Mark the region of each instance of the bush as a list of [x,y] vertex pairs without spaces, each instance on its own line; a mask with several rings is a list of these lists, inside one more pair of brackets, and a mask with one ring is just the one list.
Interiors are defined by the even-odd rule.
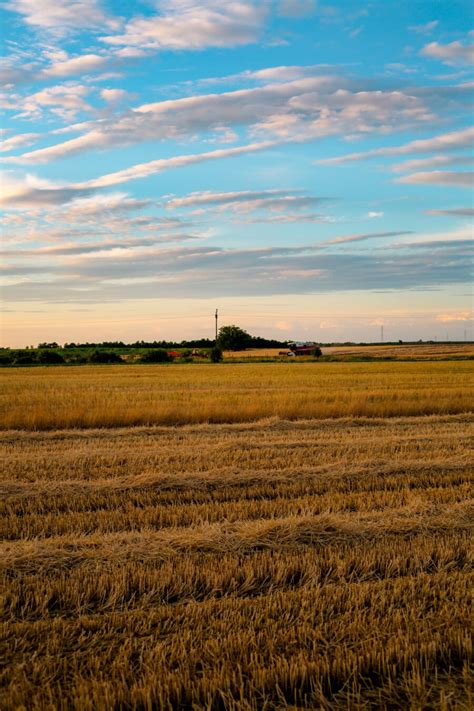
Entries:
[[0,366],[5,366],[13,364],[14,358],[13,354],[9,352],[7,353],[1,353],[0,356]]
[[39,350],[37,354],[37,358],[39,363],[44,364],[60,364],[65,362],[62,355],[56,351],[52,350]]
[[312,356],[316,358],[318,358],[322,356],[322,352],[320,348],[321,347],[315,347],[311,353]]
[[141,356],[140,361],[142,363],[164,363],[172,361],[172,357],[168,354],[166,350],[162,349],[158,349],[154,350],[150,350],[146,352]]
[[14,365],[26,365],[37,364],[37,359],[35,351],[27,350],[23,350],[25,351],[20,350],[15,352],[13,361]]
[[88,360],[89,363],[100,364],[121,363],[123,362],[120,356],[113,352],[109,352],[105,351],[95,350],[89,355]]
[[216,347],[213,347],[210,353],[210,358],[212,363],[217,363],[223,360],[223,354],[221,348],[218,346],[214,346]]

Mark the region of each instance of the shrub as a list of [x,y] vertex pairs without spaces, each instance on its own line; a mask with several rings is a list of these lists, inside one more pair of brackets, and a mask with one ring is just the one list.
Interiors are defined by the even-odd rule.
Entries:
[[14,358],[13,363],[16,365],[29,365],[38,363],[35,351],[27,350],[19,350],[14,353]]
[[311,355],[316,358],[317,358],[321,357],[322,353],[320,347],[315,347],[312,351]]
[[88,362],[98,364],[122,363],[123,362],[121,358],[117,353],[97,350],[95,350],[90,354],[88,358]]
[[14,358],[13,354],[9,352],[5,352],[7,353],[1,353],[0,356],[0,366],[4,366],[13,364]]
[[217,363],[223,360],[223,354],[221,348],[218,346],[214,346],[216,347],[213,347],[210,353],[210,358],[212,362]]
[[172,361],[172,357],[168,354],[166,350],[162,349],[157,349],[153,350],[150,350],[146,352],[141,356],[140,361],[142,363],[164,363]]
[[44,364],[59,364],[65,362],[63,356],[55,350],[42,350],[44,349],[38,351],[37,355],[37,359],[39,363]]

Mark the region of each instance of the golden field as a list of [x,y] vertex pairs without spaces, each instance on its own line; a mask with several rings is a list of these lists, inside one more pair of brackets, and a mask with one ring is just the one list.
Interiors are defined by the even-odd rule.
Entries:
[[3,371],[1,453],[2,660],[0,708],[41,711],[180,710],[279,711],[286,709],[433,709],[469,711],[474,705],[474,693],[469,665],[472,655],[473,470],[470,362],[392,363],[249,364],[36,368]]
[[474,387],[473,362],[440,361],[436,362],[304,363],[247,363],[97,366],[13,368],[0,370],[0,429],[47,429],[81,427],[107,427],[167,424],[252,422],[264,418],[298,419],[355,416],[392,416],[463,413],[472,409]]

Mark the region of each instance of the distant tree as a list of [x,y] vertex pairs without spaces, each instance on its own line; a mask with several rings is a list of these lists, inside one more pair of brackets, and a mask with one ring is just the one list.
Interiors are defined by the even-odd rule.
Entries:
[[54,350],[44,349],[40,349],[37,354],[37,359],[39,363],[44,364],[57,364],[64,363],[64,359],[61,354]]
[[13,364],[14,358],[14,354],[9,352],[2,352],[4,353],[0,353],[0,366],[4,366]]
[[44,343],[40,343],[38,346],[39,349],[51,349],[58,348],[59,346],[57,342],[49,342],[51,343],[46,342]]
[[311,353],[313,357],[317,358],[321,357],[322,353],[321,348],[319,347],[315,347],[312,351],[312,353]]
[[210,358],[213,363],[217,363],[223,360],[223,354],[221,348],[218,346],[214,346],[211,350],[210,354]]
[[100,350],[95,350],[90,353],[88,358],[88,362],[95,364],[101,364],[122,363],[123,361],[119,355],[113,352],[102,351]]
[[14,365],[27,365],[36,364],[37,362],[36,352],[34,351],[23,350],[19,350],[14,352],[14,359],[13,361]]
[[246,349],[250,345],[252,337],[246,331],[235,325],[231,325],[227,326],[224,326],[220,328],[217,341],[217,345],[223,350],[237,351]]
[[142,363],[164,363],[172,361],[172,357],[168,354],[166,350],[162,349],[157,349],[153,350],[150,350],[146,352],[141,356],[140,361]]

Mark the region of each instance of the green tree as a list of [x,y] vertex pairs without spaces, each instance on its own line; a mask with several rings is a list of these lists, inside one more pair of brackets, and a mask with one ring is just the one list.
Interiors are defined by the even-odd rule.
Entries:
[[237,351],[246,349],[250,345],[252,337],[246,331],[235,325],[231,325],[227,326],[224,326],[220,328],[217,341],[217,345],[223,350]]

